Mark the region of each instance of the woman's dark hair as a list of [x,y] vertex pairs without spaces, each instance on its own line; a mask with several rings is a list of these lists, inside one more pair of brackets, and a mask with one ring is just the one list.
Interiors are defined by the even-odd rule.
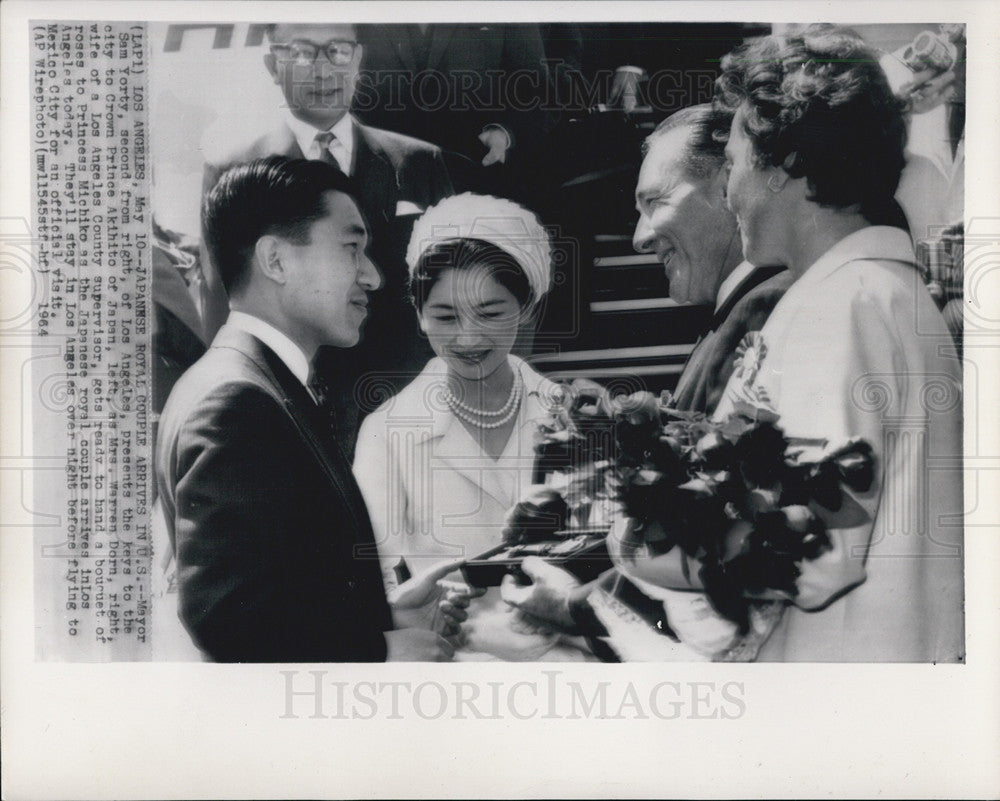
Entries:
[[846,208],[857,205],[870,222],[880,222],[888,215],[905,161],[906,132],[902,103],[894,96],[874,51],[853,31],[829,25],[815,25],[788,37],[767,37],[749,42],[723,58],[721,75],[716,84],[715,105],[734,113],[743,110],[743,129],[752,142],[757,166],[781,166],[793,178],[806,177],[810,193],[809,199],[825,207]]
[[416,310],[421,311],[428,296],[444,271],[448,269],[469,269],[477,266],[486,268],[490,276],[513,295],[523,310],[535,300],[528,278],[518,261],[509,253],[491,242],[473,238],[455,238],[436,242],[422,253],[410,278],[410,291]]
[[275,234],[301,245],[308,244],[311,224],[329,213],[323,196],[328,191],[342,192],[358,202],[353,185],[344,173],[324,162],[275,156],[234,166],[223,173],[205,199],[202,208],[202,221],[207,248],[218,270],[224,287],[229,295],[245,281],[256,242],[264,235]]

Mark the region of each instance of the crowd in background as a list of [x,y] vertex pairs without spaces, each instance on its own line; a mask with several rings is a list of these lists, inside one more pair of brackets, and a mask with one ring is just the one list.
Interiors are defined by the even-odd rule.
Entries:
[[[587,238],[595,233],[631,230],[631,186],[638,171],[640,143],[658,122],[683,107],[710,100],[721,57],[747,38],[770,32],[771,26],[727,23],[552,24],[402,24],[349,26],[348,38],[360,44],[354,88],[346,99],[357,122],[411,136],[437,146],[451,187],[446,191],[437,176],[421,189],[422,176],[394,175],[416,210],[452,191],[486,192],[518,200],[579,245],[571,255],[581,260],[564,268],[541,325],[542,331],[563,332],[576,314],[571,308],[588,286]],[[881,64],[911,111],[908,162],[897,197],[905,211],[921,268],[960,343],[961,321],[961,216],[964,185],[964,35],[960,26],[929,26],[925,34],[881,57]],[[213,338],[227,312],[224,293],[206,265],[197,230],[171,231],[156,228],[157,411],[176,377]],[[407,307],[399,266],[407,228],[394,224],[375,238],[376,261],[388,277],[383,296],[395,295],[395,308]],[[430,353],[424,346],[410,359],[389,357],[393,343],[380,345],[374,364],[389,373],[412,373]],[[207,163],[204,186],[219,175],[218,164],[249,152],[239,130],[228,133],[232,141],[227,158]],[[378,217],[397,214],[384,208],[368,219],[374,229],[385,225]],[[517,352],[530,355],[532,338],[527,331]],[[287,149],[287,142],[267,142],[267,150]],[[321,101],[333,107],[343,106],[345,98]],[[260,81],[274,80],[261,68]]]

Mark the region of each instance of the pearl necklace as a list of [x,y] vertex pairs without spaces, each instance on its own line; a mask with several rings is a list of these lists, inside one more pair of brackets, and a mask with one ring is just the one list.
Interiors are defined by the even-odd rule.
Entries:
[[458,407],[469,413],[483,417],[496,417],[504,415],[510,408],[514,402],[516,395],[520,389],[521,379],[520,374],[515,372],[510,393],[507,400],[501,409],[494,411],[481,410],[466,404],[457,398],[449,387],[445,386],[444,393],[449,405]]
[[[446,385],[443,395],[446,402],[454,414],[471,425],[483,429],[493,429],[501,427],[510,421],[518,412],[523,391],[523,384],[519,374],[515,373],[515,379],[512,386],[511,393],[503,407],[497,411],[489,411],[474,408],[460,401]],[[499,416],[499,419],[489,422],[477,418]]]

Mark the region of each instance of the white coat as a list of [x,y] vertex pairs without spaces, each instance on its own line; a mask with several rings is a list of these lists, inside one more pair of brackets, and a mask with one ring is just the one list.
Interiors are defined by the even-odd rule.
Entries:
[[[909,238],[899,228],[869,227],[846,237],[815,262],[789,289],[760,332],[765,347],[754,383],[768,394],[787,436],[826,438],[834,442],[850,436],[863,436],[873,445],[879,469],[873,489],[856,500],[870,517],[864,524],[837,526],[837,518],[827,521],[835,548],[819,558],[802,578],[796,607],[791,605],[758,656],[761,661],[956,661],[964,656],[961,448],[961,372],[947,328],[913,265]],[[719,419],[731,411],[731,390],[742,381],[738,367],[715,414]]]

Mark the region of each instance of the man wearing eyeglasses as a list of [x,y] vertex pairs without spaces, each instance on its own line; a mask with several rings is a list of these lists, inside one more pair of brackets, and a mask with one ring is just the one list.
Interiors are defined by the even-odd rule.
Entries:
[[[433,355],[419,331],[406,289],[405,250],[414,220],[426,208],[454,192],[439,148],[423,141],[360,124],[349,111],[355,93],[362,52],[354,26],[335,24],[279,24],[269,27],[264,65],[284,97],[283,124],[205,168],[202,196],[207,195],[223,171],[234,164],[274,155],[325,161],[354,179],[362,211],[371,231],[370,256],[383,274],[383,288],[371,296],[370,314],[362,343],[351,350],[322,348],[313,365],[332,390],[334,424],[342,447],[350,458],[362,413],[355,398],[371,395],[376,385],[382,391],[398,391]],[[211,338],[228,315],[227,301],[216,271],[206,263],[205,329]]]

